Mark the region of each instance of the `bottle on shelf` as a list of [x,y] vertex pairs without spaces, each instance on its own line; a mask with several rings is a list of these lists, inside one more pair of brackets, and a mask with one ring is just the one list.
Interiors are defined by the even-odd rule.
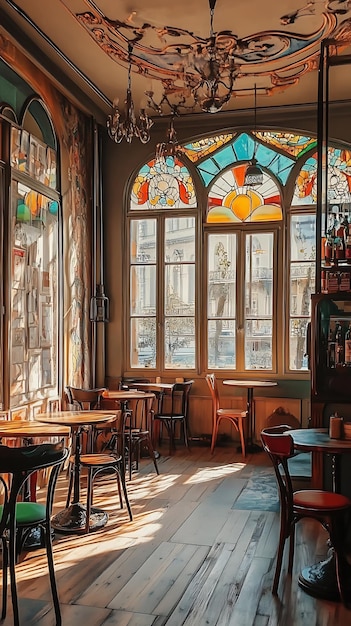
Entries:
[[339,322],[336,327],[335,338],[336,347],[335,350],[335,360],[336,366],[344,364],[345,360],[344,356],[345,352],[344,343],[344,336],[342,326]]
[[335,338],[334,334],[330,328],[329,332],[328,341],[328,348],[327,357],[328,361],[327,363],[329,368],[335,368],[336,366],[336,345]]
[[345,335],[345,363],[347,366],[351,366],[351,321]]

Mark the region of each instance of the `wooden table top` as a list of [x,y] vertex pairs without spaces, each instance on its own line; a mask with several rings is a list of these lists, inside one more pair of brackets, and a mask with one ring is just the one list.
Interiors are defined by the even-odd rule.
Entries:
[[34,421],[24,420],[11,420],[7,421],[0,421],[0,437],[36,437],[59,436],[70,436],[70,428],[64,425],[46,424]]
[[107,390],[103,392],[102,396],[107,399],[121,400],[136,399],[144,399],[151,398],[155,397],[153,392],[146,392],[135,390]]
[[223,384],[225,385],[243,387],[249,388],[262,387],[270,387],[277,386],[278,383],[275,381],[252,380],[242,380],[230,379],[228,380],[223,380]]
[[345,439],[330,439],[328,429],[324,428],[302,428],[300,429],[286,431],[286,434],[290,434],[292,436],[294,443],[294,447],[298,450],[309,452],[318,452],[334,454],[351,453],[351,440]]
[[43,422],[47,424],[58,424],[70,426],[84,426],[93,425],[99,423],[114,421],[116,418],[116,414],[112,411],[89,410],[85,411],[63,411],[44,413],[40,413],[35,416],[35,419],[39,422]]

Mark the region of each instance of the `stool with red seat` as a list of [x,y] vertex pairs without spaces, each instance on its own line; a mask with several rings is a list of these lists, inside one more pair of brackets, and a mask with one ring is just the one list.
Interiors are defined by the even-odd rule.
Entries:
[[335,554],[337,581],[340,597],[344,604],[348,607],[347,587],[344,573],[346,568],[346,560],[343,550],[343,538],[345,534],[347,519],[347,513],[351,513],[351,500],[343,495],[328,491],[315,489],[294,491],[288,465],[288,459],[294,456],[294,445],[293,440],[289,433],[289,427],[284,425],[264,429],[261,433],[261,438],[264,449],[272,461],[278,485],[280,500],[280,533],[272,593],[277,596],[277,593],[285,544],[289,538],[289,550],[288,573],[292,573],[294,553],[295,526],[298,521],[306,517],[318,520],[328,532]]

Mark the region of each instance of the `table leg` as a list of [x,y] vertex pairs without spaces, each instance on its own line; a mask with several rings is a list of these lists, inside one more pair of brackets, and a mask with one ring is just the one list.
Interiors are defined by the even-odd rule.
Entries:
[[257,453],[262,451],[262,448],[258,445],[254,443],[255,423],[254,401],[253,394],[253,388],[248,386],[247,395],[247,402],[248,424],[248,439],[246,449],[247,453]]
[[[81,430],[79,427],[75,434],[75,457],[73,470],[74,474],[73,493],[73,501],[71,505],[54,515],[51,521],[52,528],[61,533],[86,533],[86,506],[80,503],[80,473],[81,435]],[[108,519],[107,513],[101,509],[92,506],[90,516],[89,530],[92,531],[99,529],[107,523]]]

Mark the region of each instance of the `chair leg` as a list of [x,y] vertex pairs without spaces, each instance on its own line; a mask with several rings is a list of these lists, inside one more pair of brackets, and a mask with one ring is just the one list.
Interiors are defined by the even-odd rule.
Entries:
[[11,594],[13,609],[13,616],[14,626],[19,626],[19,614],[18,599],[16,581],[16,574],[15,570],[16,562],[16,528],[15,519],[12,519],[9,528],[9,560],[10,580]]
[[8,575],[8,570],[9,560],[8,549],[6,539],[2,536],[2,569],[3,579],[2,581],[3,585],[2,598],[2,607],[1,620],[5,620],[7,609],[7,597]]
[[71,463],[69,462],[68,467],[69,465],[69,470],[68,468],[69,474],[69,483],[67,496],[66,503],[66,508],[68,508],[69,507],[72,493],[74,476],[73,472],[73,468]]
[[[280,531],[279,542],[276,560],[276,565],[275,572],[272,589],[272,594],[277,596],[280,575],[285,544],[286,536],[285,522],[281,517]],[[282,511],[281,514],[282,516]]]
[[122,486],[123,491],[126,504],[129,515],[130,521],[134,520],[133,519],[131,507],[129,501],[126,484],[124,470],[123,472],[123,468],[120,473],[121,480]]
[[153,462],[156,473],[159,475],[159,471],[155,455],[151,439],[152,438],[148,437],[145,440],[146,442],[149,454]]
[[240,437],[240,439],[242,451],[242,456],[244,460],[246,456],[245,438],[243,424],[243,420],[241,419],[240,418],[238,422],[238,426]]
[[44,529],[48,566],[50,582],[55,614],[56,618],[56,626],[61,626],[62,622],[60,606],[57,588],[56,578],[55,574],[54,565],[52,542],[51,528],[50,523],[46,524]]
[[212,433],[211,448],[210,452],[211,452],[212,455],[214,452],[215,447],[217,438],[218,430],[218,421],[216,421],[214,425]]

